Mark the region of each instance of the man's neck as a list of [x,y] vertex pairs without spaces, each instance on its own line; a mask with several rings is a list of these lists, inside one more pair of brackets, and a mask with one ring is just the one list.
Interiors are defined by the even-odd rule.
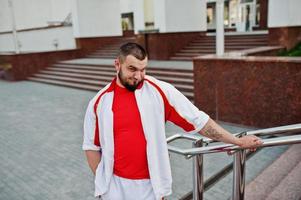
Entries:
[[121,82],[118,76],[117,77],[116,82],[118,86],[123,87],[121,88],[125,88],[125,87]]

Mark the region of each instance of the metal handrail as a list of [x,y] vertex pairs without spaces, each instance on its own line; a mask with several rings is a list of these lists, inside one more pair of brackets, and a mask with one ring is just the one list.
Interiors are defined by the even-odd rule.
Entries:
[[[228,164],[216,173],[209,177],[208,179],[204,180],[204,192],[208,191],[211,187],[213,187],[216,183],[220,181],[230,173],[232,172],[233,168],[233,164],[232,162]],[[189,191],[181,197],[180,198],[179,200],[191,200],[193,197],[193,192],[191,191]],[[247,160],[254,156],[255,155],[262,150],[260,149],[258,149],[258,150],[254,152],[252,151],[247,152],[246,157]]]
[[[204,147],[185,149],[183,149],[169,145],[168,146],[169,151],[172,152],[186,156],[191,155],[207,154],[212,153],[227,152],[236,150],[240,150],[245,149],[239,146],[231,144],[223,144],[221,145],[217,145]],[[301,135],[295,135],[293,136],[285,136],[261,140],[264,143],[257,147],[262,147],[275,146],[282,145],[293,144],[301,142]]]
[[[202,200],[203,198],[204,187],[203,178],[203,154],[226,152],[231,152],[235,151],[234,158],[233,166],[234,170],[233,176],[233,188],[232,195],[234,200],[244,200],[245,177],[246,149],[236,145],[230,144],[220,144],[207,146],[211,143],[215,143],[216,141],[202,137],[197,135],[181,134],[179,133],[167,138],[167,143],[180,139],[187,139],[193,141],[193,148],[185,149],[176,147],[169,145],[168,146],[169,151],[175,153],[186,156],[188,158],[193,157],[193,171],[194,175],[193,198],[195,200]],[[275,138],[262,139],[262,143],[259,147],[261,148],[266,147],[301,143],[301,134],[285,136],[278,134],[284,134],[301,133],[301,124],[294,124],[290,125],[270,128],[252,131],[248,131],[240,133],[234,134],[236,136],[249,135],[264,136],[268,136],[279,135]]]
[[[298,124],[295,124],[283,126],[276,127],[263,129],[257,130],[246,131],[246,134],[249,135],[263,136],[281,134],[298,132],[301,128],[301,123]],[[211,143],[218,142],[209,138],[206,138],[200,135],[196,135],[181,133],[177,133],[167,138],[167,143],[169,143],[175,140],[180,139],[184,139],[193,140],[195,141],[203,139],[203,142],[208,144]],[[242,134],[243,133],[235,133],[234,136],[238,136]]]

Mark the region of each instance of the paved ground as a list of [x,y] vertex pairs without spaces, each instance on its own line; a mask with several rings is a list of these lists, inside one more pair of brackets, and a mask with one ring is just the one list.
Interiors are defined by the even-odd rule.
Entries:
[[[26,81],[16,82],[6,82],[0,80],[0,182],[0,200],[41,200],[93,200],[93,177],[86,163],[84,155],[81,149],[82,137],[82,127],[85,109],[89,100],[96,93],[86,91],[49,85]],[[177,199],[192,188],[191,179],[191,163],[180,156],[171,154],[172,171],[174,180],[173,188],[174,194],[167,199]],[[275,150],[266,149],[258,154],[248,165],[247,181],[253,178],[286,149],[282,147]],[[232,158],[223,154],[205,156],[205,177],[208,177],[227,163],[231,162]],[[214,200],[225,199],[231,195],[231,175],[229,177],[206,193],[204,198]],[[246,127],[238,127],[222,124],[228,129],[234,132],[244,131]],[[180,130],[169,124],[167,130],[170,135]],[[178,145],[191,147],[190,145],[178,141]]]

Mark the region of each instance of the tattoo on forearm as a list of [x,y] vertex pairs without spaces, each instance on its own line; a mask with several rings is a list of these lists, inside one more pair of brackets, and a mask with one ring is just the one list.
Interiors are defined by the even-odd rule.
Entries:
[[205,137],[206,136],[212,139],[219,140],[222,136],[222,134],[217,131],[217,130],[210,126],[208,126],[204,131],[203,133]]

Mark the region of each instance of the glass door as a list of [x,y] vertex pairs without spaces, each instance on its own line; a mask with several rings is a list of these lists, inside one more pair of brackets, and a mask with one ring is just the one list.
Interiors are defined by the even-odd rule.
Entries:
[[244,32],[248,31],[252,31],[252,29],[255,25],[256,21],[255,22],[256,12],[256,8],[255,1],[250,2],[242,3],[238,6],[238,18],[237,27],[237,31]]

